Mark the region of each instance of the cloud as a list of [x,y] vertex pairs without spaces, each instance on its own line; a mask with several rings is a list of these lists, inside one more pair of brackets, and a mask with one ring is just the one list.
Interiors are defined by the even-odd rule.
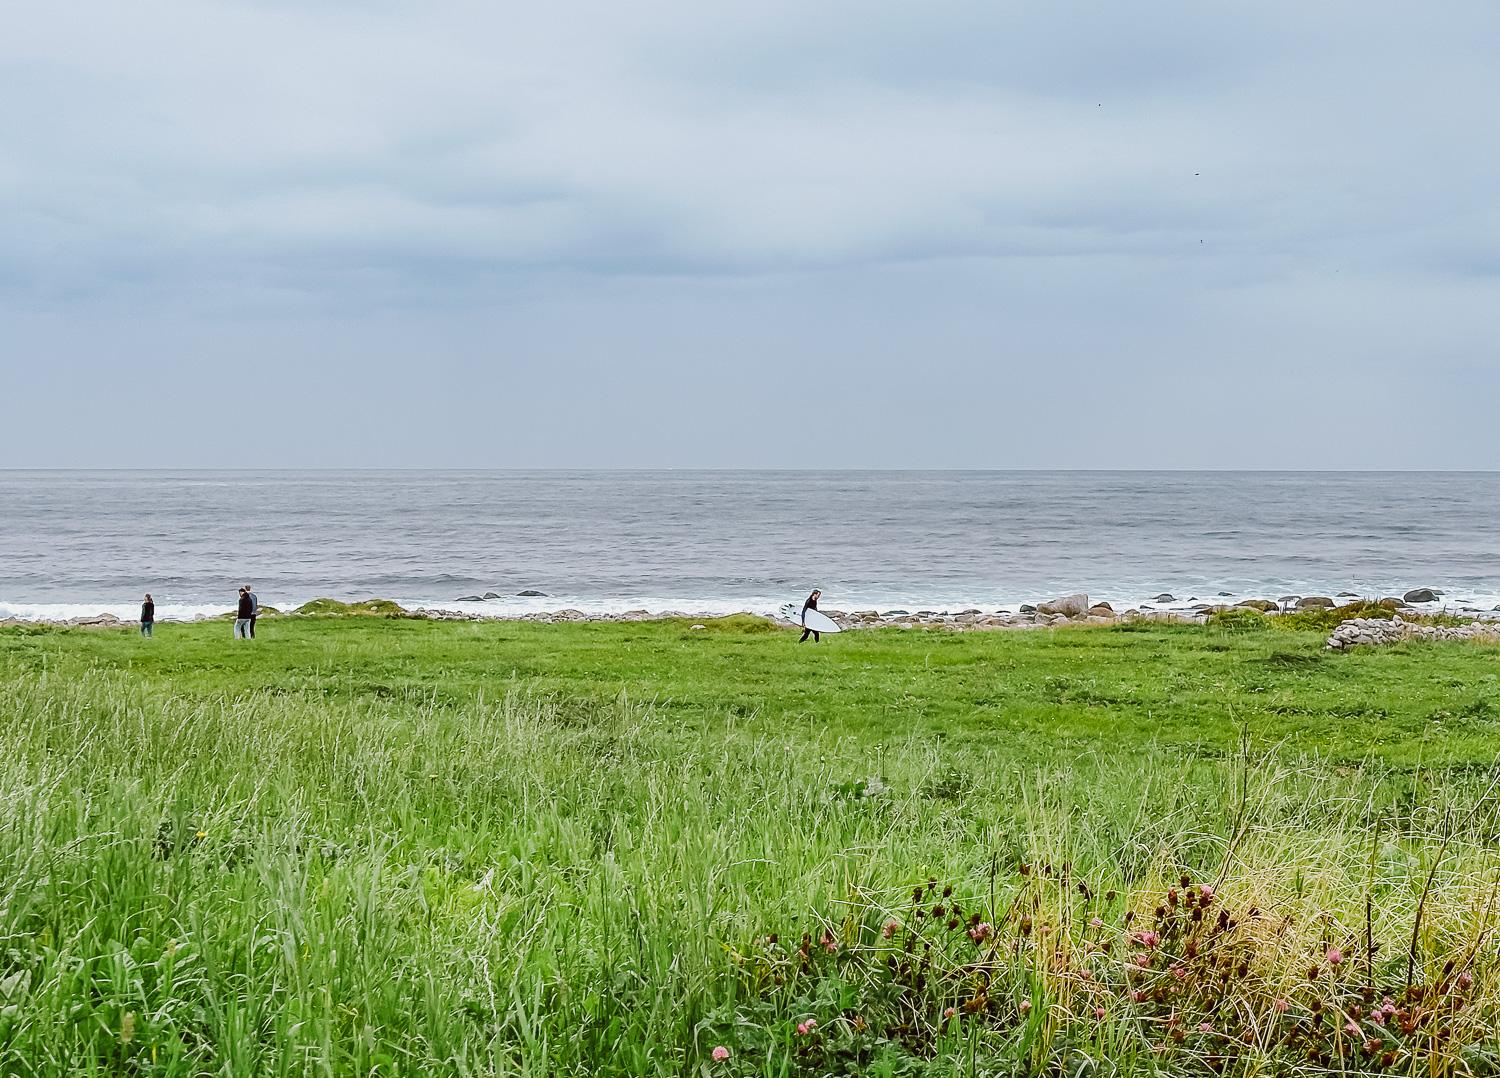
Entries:
[[[1498,282],[1500,156],[1488,135],[1498,82],[1488,47],[1500,29],[1500,8],[1468,0],[1430,11],[1277,1],[1237,8],[1197,3],[758,3],[537,4],[146,1],[32,6],[14,18],[0,55],[0,325],[55,362],[83,364],[100,341],[131,341],[146,372],[158,369],[166,327],[191,321],[313,357],[341,319],[383,327],[356,350],[399,376],[405,348],[440,332],[455,356],[480,356],[491,339],[569,370],[606,347],[668,372],[652,390],[698,407],[689,373],[707,362],[743,399],[768,399],[717,355],[764,370],[829,371],[826,388],[876,376],[901,390],[865,387],[852,403],[883,416],[930,394],[903,374],[903,363],[938,373],[932,401],[989,395],[1007,378],[1050,397],[1081,377],[1103,386],[1098,401],[1180,399],[1182,386],[1241,385],[1258,401],[1252,369],[1275,370],[1307,396],[1336,400],[1350,375],[1422,350],[1458,380],[1486,340]],[[725,344],[749,320],[794,322],[800,336],[757,327],[745,348]],[[220,338],[192,336],[195,348],[233,349]],[[610,399],[634,400],[628,381]]]

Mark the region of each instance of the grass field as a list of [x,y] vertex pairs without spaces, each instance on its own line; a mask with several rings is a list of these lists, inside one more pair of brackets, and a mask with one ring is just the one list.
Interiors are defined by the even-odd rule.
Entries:
[[233,644],[227,624],[160,625],[153,641],[122,630],[0,629],[0,1074],[299,1075],[969,1075],[1007,1073],[1495,1073],[1500,990],[1495,934],[1500,648],[1405,645],[1376,653],[1326,654],[1315,633],[1136,627],[966,634],[901,630],[842,634],[813,646],[755,620],[558,625],[309,617],[265,620],[254,644]]

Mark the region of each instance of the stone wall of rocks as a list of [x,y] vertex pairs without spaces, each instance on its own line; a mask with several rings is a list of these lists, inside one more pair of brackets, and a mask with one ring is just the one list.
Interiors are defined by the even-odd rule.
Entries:
[[1500,643],[1500,624],[1492,622],[1477,622],[1455,627],[1441,627],[1407,622],[1398,616],[1391,619],[1352,619],[1338,626],[1329,637],[1325,648],[1329,650],[1344,651],[1354,647],[1388,645],[1407,640],[1457,641],[1472,640]]

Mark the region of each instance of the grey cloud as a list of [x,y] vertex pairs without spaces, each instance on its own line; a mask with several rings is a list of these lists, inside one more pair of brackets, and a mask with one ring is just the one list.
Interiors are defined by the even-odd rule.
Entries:
[[[1169,415],[1194,403],[1244,407],[1273,436],[1258,444],[1117,447],[1103,434],[1031,445],[959,425],[942,441],[824,448],[817,462],[778,442],[749,444],[718,463],[1088,464],[1118,460],[1280,464],[1321,461],[1276,400],[1318,408],[1440,406],[1439,389],[1494,410],[1500,385],[1490,354],[1500,241],[1500,157],[1488,136],[1499,83],[1491,57],[1500,8],[1466,0],[1434,10],[1281,0],[1251,6],[968,3],[555,4],[551,5],[147,1],[33,6],[0,46],[0,277],[0,375],[38,404],[104,422],[119,401],[171,400],[184,414],[216,395],[202,361],[302,378],[308,403],[288,395],[286,462],[403,462],[352,428],[320,441],[294,434],[295,422],[354,396],[364,408],[461,407],[446,385],[409,384],[418,369],[496,397],[520,392],[556,410],[566,398],[595,430],[572,457],[523,415],[495,445],[448,431],[419,463],[610,462],[626,428],[638,463],[671,462],[682,442],[629,426],[638,421],[701,437],[807,393],[869,423],[942,422],[943,406],[980,415],[1073,397],[1091,415]],[[1459,431],[1454,461],[1500,460]],[[107,355],[138,372],[139,390],[115,372],[90,380]],[[239,462],[226,446],[203,463]]]

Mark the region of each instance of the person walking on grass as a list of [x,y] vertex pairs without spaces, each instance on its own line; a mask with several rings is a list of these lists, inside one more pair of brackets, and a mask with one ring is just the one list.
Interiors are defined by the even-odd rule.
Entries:
[[141,607],[140,618],[140,627],[141,635],[146,638],[151,638],[153,634],[154,618],[154,602],[150,593],[146,593]]
[[258,617],[258,598],[250,584],[246,584],[243,590],[247,593],[251,603],[251,610],[249,628],[249,639],[255,639],[255,624]]
[[806,641],[810,634],[813,638],[815,643],[820,642],[820,634],[816,631],[806,627],[806,614],[809,609],[817,610],[818,601],[821,596],[821,589],[814,589],[802,606],[800,619],[805,626],[799,643]]
[[250,639],[250,629],[254,611],[254,607],[248,587],[242,587],[239,592],[234,631],[234,639]]

